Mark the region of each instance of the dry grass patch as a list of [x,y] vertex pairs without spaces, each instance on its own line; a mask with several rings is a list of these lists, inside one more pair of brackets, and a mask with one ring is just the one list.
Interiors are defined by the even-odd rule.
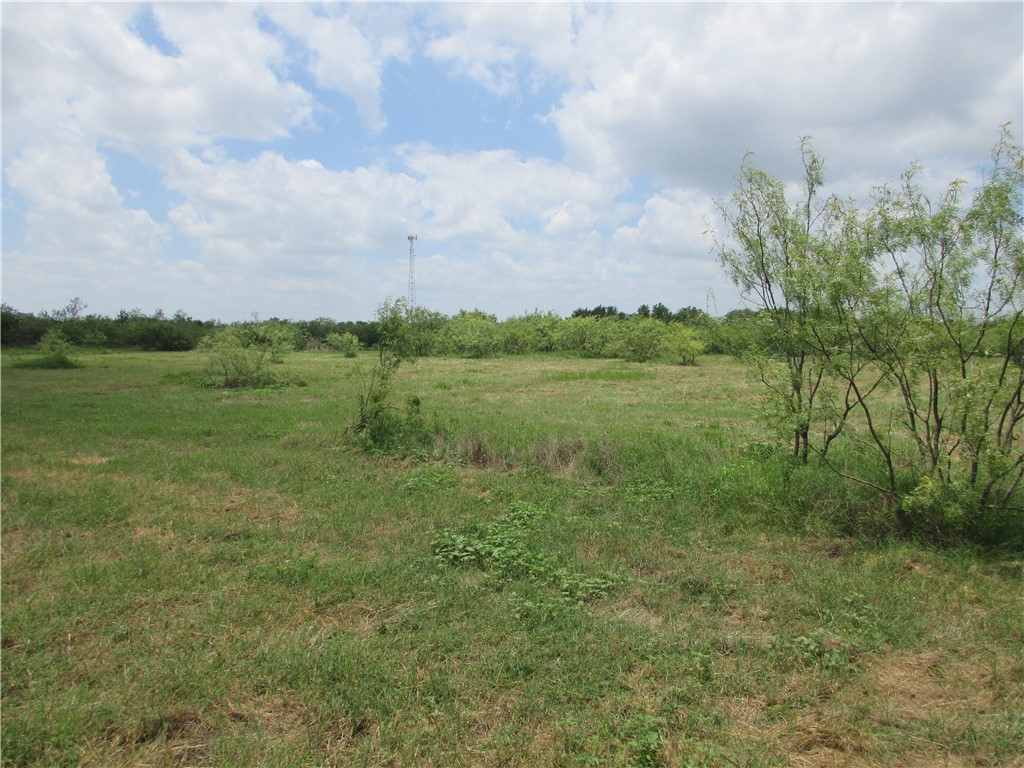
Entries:
[[285,529],[293,527],[301,512],[294,501],[277,492],[264,489],[256,489],[248,487],[234,487],[228,491],[226,497],[219,501],[221,513],[243,513],[246,519],[259,524],[278,523]]
[[482,433],[472,432],[458,437],[456,450],[457,455],[473,467],[480,469],[498,469],[508,467],[509,460],[493,447],[491,437]]
[[587,449],[586,441],[577,437],[560,438],[556,437],[547,437],[536,441],[532,447],[531,458],[533,464],[554,475],[564,477],[571,476],[576,471],[577,465],[584,455]]
[[[944,718],[965,719],[988,712],[1015,693],[1006,686],[1024,677],[1024,661],[1001,658],[988,663],[976,657],[956,657],[942,649],[899,653],[875,661],[868,671],[867,686],[873,697],[884,702],[884,718],[897,724],[910,720],[928,720],[941,713]],[[1022,699],[1021,692],[1016,690],[1016,699]]]
[[594,615],[614,621],[622,621],[649,629],[653,632],[660,630],[665,623],[665,618],[646,605],[643,591],[635,589],[618,599],[601,605],[594,611]]
[[97,455],[75,455],[77,456],[72,456],[68,459],[71,464],[76,465],[93,466],[107,463],[110,459],[109,457]]

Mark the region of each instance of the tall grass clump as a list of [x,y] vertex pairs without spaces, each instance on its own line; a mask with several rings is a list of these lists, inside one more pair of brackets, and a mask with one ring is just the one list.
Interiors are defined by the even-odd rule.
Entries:
[[74,347],[59,329],[52,328],[47,330],[36,346],[40,356],[20,360],[17,366],[25,368],[52,369],[69,369],[81,367],[81,363],[73,357]]

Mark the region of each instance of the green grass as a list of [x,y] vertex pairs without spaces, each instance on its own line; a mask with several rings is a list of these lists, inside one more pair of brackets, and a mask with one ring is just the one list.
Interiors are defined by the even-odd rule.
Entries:
[[405,457],[368,457],[345,434],[373,358],[296,353],[280,369],[306,386],[230,391],[196,386],[204,361],[193,353],[83,355],[76,370],[16,368],[3,356],[2,757],[8,766],[251,765],[560,766],[1013,765],[1024,757],[1024,574],[1019,556],[927,547],[893,538],[849,534],[871,513],[869,496],[816,469],[790,465],[756,418],[757,389],[733,360],[705,358],[694,368],[541,357],[476,361],[425,359],[399,372],[396,401],[415,394],[444,434],[433,448]]

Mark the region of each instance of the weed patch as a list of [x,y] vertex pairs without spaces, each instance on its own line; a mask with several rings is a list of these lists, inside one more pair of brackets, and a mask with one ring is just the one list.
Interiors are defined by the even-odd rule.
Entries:
[[502,580],[526,579],[545,584],[555,589],[564,599],[574,602],[587,602],[605,597],[623,581],[614,575],[586,576],[570,566],[563,565],[557,558],[532,546],[529,540],[530,534],[551,515],[546,509],[524,502],[514,502],[510,510],[489,525],[475,531],[462,533],[449,529],[440,530],[432,542],[432,552],[436,561],[445,565],[458,567],[475,566],[494,573]]

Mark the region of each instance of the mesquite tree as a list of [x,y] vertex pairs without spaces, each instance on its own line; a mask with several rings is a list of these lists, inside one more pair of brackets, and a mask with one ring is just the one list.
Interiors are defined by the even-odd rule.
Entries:
[[[935,202],[918,182],[919,169],[913,165],[896,185],[881,186],[863,206],[833,197],[819,202],[822,163],[806,140],[802,146],[805,174],[803,195],[796,204],[787,203],[782,182],[744,163],[734,195],[719,207],[728,233],[714,244],[727,273],[760,310],[761,333],[745,353],[773,397],[776,416],[788,426],[797,456],[817,455],[838,472],[898,499],[902,516],[928,513],[940,523],[973,510],[1014,507],[1024,468],[1020,423],[1024,418],[1024,224],[1022,152],[1005,128],[986,174],[969,200],[965,183],[955,180]],[[828,449],[840,436],[872,458],[873,472],[851,470],[832,462]]]
[[377,315],[380,337],[377,345],[378,359],[365,385],[365,392],[359,397],[359,408],[356,420],[352,427],[356,433],[364,433],[379,425],[386,413],[393,407],[390,402],[391,396],[392,379],[402,364],[416,361],[414,344],[408,321],[409,313],[407,303],[403,298],[393,301],[387,300],[378,308]]
[[[965,184],[954,181],[934,204],[916,181],[916,167],[906,172],[899,187],[878,190],[864,227],[881,277],[867,304],[861,337],[867,352],[898,390],[902,413],[899,425],[913,443],[913,467],[926,482],[914,489],[917,497],[945,495],[952,489],[983,507],[1008,505],[1024,475],[1024,457],[1018,428],[1023,417],[1022,388],[1024,384],[1024,239],[1022,235],[1022,191],[1024,184],[1021,149],[1005,133],[993,152],[991,169],[971,199],[964,203]],[[891,454],[895,439],[887,437],[884,446]]]
[[806,462],[809,454],[811,425],[816,417],[816,400],[824,379],[823,361],[815,334],[825,331],[818,305],[822,272],[820,243],[832,217],[828,213],[833,201],[820,201],[818,194],[823,181],[821,161],[807,138],[801,143],[804,166],[803,195],[795,205],[788,204],[782,182],[744,161],[736,189],[729,201],[718,206],[731,238],[714,242],[720,259],[732,280],[763,310],[760,339],[743,354],[752,363],[769,392],[777,414],[792,436],[793,453]]

